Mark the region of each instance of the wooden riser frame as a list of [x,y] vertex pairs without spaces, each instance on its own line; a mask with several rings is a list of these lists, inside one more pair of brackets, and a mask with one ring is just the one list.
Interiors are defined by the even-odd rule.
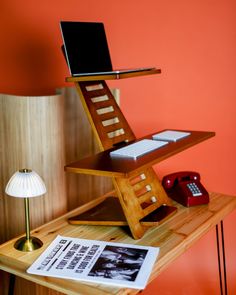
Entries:
[[134,134],[123,114],[120,109],[113,95],[107,85],[105,81],[87,81],[82,82],[76,82],[75,85],[80,97],[81,101],[90,123],[95,136],[98,142],[101,151],[109,149],[114,147],[114,145],[124,142],[128,142],[132,141],[136,139]]
[[[152,167],[148,167],[131,177],[112,177],[114,186],[116,193],[116,197],[112,199],[106,199],[103,203],[97,204],[88,212],[70,219],[69,222],[73,224],[122,225],[128,225],[134,239],[138,239],[142,237],[148,228],[158,224],[176,211],[176,208],[171,206],[171,202],[161,185]],[[102,151],[110,149],[125,143],[133,141],[137,139],[115,100],[104,79],[97,81],[74,81],[83,106],[101,150]],[[112,212],[112,217],[106,212]],[[94,220],[94,214],[97,220]]]
[[[148,227],[156,225],[160,222],[158,208],[164,206],[168,207],[171,206],[171,202],[167,196],[153,169],[151,167],[146,169],[140,174],[139,174],[134,177],[126,178],[115,178],[113,181],[116,191],[118,194],[119,200],[124,213],[128,224],[132,234],[135,239],[138,239],[142,237],[148,228]],[[161,218],[163,219],[174,212],[176,208],[172,207],[172,210],[166,210],[166,214]],[[154,212],[156,212],[156,220],[151,220],[147,217]]]

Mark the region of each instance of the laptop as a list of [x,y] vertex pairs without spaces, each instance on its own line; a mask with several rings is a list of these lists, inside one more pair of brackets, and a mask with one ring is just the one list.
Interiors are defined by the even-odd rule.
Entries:
[[61,21],[60,26],[64,45],[62,47],[71,75],[74,76],[97,75],[120,74],[141,71],[147,71],[155,69],[154,67],[146,67],[131,69],[115,70],[112,68],[112,64],[108,45],[105,31],[104,24],[99,22],[81,22],[65,21]]

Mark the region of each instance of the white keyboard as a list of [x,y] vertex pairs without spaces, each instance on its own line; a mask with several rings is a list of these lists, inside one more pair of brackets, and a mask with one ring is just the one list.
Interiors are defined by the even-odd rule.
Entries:
[[171,141],[175,142],[190,135],[192,133],[188,132],[184,132],[172,130],[167,130],[162,132],[161,132],[154,135],[151,137],[155,140],[158,140]]
[[168,142],[162,141],[153,140],[149,139],[144,139],[129,145],[113,151],[109,153],[113,157],[122,157],[131,158],[135,159],[143,155],[161,147],[167,144],[168,144]]

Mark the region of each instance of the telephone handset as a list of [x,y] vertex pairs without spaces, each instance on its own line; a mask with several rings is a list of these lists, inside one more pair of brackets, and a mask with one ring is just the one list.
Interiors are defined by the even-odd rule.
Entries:
[[164,177],[162,181],[162,184],[165,190],[169,197],[182,204],[183,205],[188,207],[196,205],[205,204],[209,203],[209,194],[203,186],[200,181],[200,174],[196,172],[185,171],[183,172],[178,172],[170,174]]

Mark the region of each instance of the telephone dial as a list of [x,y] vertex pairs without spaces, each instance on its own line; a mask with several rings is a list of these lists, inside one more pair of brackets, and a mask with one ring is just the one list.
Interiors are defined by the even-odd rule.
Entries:
[[196,172],[185,171],[183,172],[178,172],[170,174],[164,177],[162,181],[162,184],[168,196],[176,201],[181,204],[187,207],[203,204],[209,203],[209,194],[203,186],[200,181],[200,174]]

